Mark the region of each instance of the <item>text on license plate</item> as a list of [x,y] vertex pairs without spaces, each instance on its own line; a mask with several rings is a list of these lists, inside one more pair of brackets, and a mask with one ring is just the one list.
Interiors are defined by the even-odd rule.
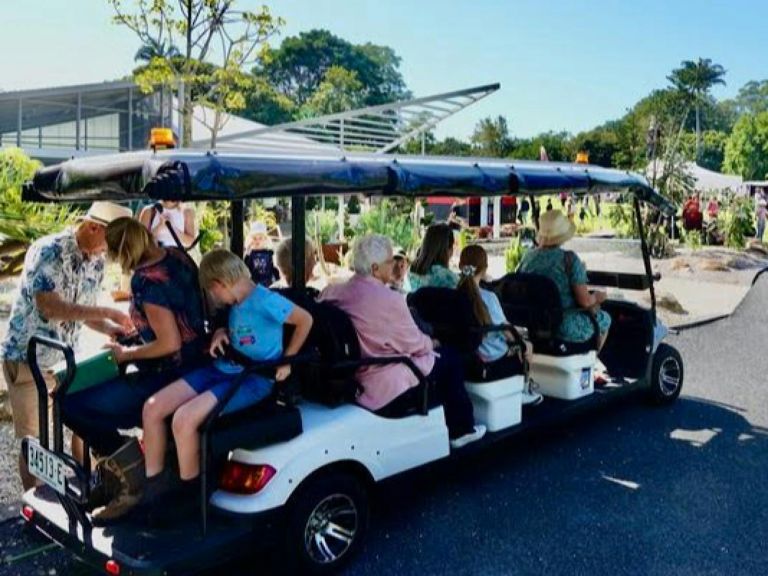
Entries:
[[68,468],[64,462],[57,456],[53,453],[43,448],[36,442],[31,441],[27,443],[27,457],[28,467],[31,474],[44,482],[61,494],[65,494],[66,472]]

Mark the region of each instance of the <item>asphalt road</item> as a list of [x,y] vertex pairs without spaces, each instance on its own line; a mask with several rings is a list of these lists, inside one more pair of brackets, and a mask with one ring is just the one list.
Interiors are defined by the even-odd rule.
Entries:
[[[768,356],[768,277],[766,273],[731,318],[668,338],[683,354],[686,369],[684,394],[673,407],[652,408],[636,397],[543,434],[513,439],[474,456],[438,465],[386,484],[379,496],[367,545],[346,571],[351,575],[512,575],[516,574],[579,575],[765,575],[768,564],[768,404]],[[0,566],[1,574],[92,574],[58,550]],[[16,522],[0,525],[0,557],[13,556],[42,543],[24,535]],[[230,568],[229,573],[264,573],[264,561],[251,560]]]

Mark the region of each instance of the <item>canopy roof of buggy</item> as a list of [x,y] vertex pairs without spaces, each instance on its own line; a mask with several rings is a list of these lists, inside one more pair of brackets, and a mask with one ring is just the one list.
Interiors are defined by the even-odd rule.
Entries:
[[435,157],[365,154],[330,154],[318,155],[222,153],[187,150],[145,151],[75,159],[39,170],[32,181],[25,186],[24,199],[31,201],[71,201],[157,199],[194,201],[201,200],[226,200],[303,195],[363,193],[372,195],[421,197],[445,195],[450,196],[542,195],[569,191],[580,195],[613,192],[628,192],[666,212],[672,212],[675,206],[650,187],[645,178],[634,173],[590,165],[477,158]]

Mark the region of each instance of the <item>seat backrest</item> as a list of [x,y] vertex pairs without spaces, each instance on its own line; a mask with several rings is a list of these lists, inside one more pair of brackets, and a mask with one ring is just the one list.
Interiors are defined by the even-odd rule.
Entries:
[[498,296],[507,319],[513,324],[526,327],[529,333],[529,337],[534,341],[552,340],[556,335],[563,318],[563,313],[560,295],[557,287],[553,280],[543,275],[527,273],[510,273],[492,284],[492,288]]
[[455,289],[432,287],[423,287],[408,296],[408,305],[415,309],[419,317],[431,325],[434,338],[460,352],[467,354],[475,352],[482,342],[482,336],[479,323],[474,315],[470,301],[465,294]]
[[305,398],[331,406],[354,401],[358,388],[355,376],[355,368],[338,367],[339,362],[359,360],[361,355],[359,340],[352,321],[344,311],[330,303],[315,301],[311,294],[290,289],[278,291],[284,296],[311,314],[313,318],[313,324],[302,351],[304,353],[315,353],[319,360],[297,367],[296,373],[301,383],[302,394]]

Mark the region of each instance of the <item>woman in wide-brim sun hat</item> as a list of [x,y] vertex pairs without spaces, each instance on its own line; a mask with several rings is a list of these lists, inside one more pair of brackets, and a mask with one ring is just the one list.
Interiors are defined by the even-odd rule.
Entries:
[[585,265],[574,252],[565,250],[560,246],[575,236],[576,226],[560,210],[551,210],[540,215],[539,228],[537,238],[539,246],[525,254],[519,268],[520,272],[540,274],[551,278],[557,286],[564,311],[563,320],[558,331],[558,337],[567,342],[584,342],[592,338],[594,331],[593,323],[581,310],[588,310],[594,315],[599,327],[599,348],[604,344],[611,321],[610,316],[598,307],[606,299],[606,293],[601,291],[590,292],[587,285],[587,274]]

